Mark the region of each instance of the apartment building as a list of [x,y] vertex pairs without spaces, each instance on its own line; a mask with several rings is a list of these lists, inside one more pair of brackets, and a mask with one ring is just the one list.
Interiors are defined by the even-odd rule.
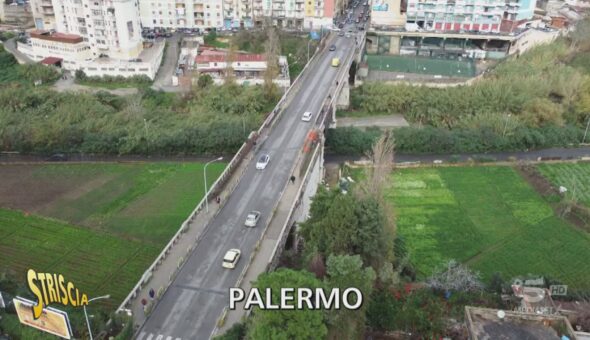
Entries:
[[103,75],[122,76],[126,77],[141,74],[154,78],[162,58],[164,45],[159,43],[145,49],[141,33],[138,2],[134,0],[51,0],[52,7],[48,5],[48,0],[32,0],[32,6],[38,31],[31,32],[29,43],[18,43],[18,49],[36,61],[48,58],[60,59],[63,68],[69,70],[83,70],[89,75],[99,76]]
[[140,18],[143,27],[152,28],[168,28],[172,29],[187,28],[197,28],[201,29],[208,28],[221,28],[224,22],[223,9],[223,0],[139,0]]
[[463,31],[491,33],[508,33],[513,31],[519,26],[533,17],[536,0],[376,0],[372,8],[372,14],[371,25],[376,26],[391,26],[406,27],[410,29],[443,32],[459,32]]

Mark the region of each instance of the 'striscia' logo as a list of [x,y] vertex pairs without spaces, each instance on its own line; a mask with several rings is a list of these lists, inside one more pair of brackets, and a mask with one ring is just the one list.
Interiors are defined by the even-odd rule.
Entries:
[[70,305],[76,307],[88,305],[88,298],[87,294],[82,293],[76,288],[72,282],[66,282],[63,275],[59,274],[43,273],[37,273],[34,269],[29,269],[27,273],[27,280],[30,291],[36,296],[36,304],[32,307],[34,319],[38,319],[42,315],[43,307],[51,304],[56,303],[66,306]]

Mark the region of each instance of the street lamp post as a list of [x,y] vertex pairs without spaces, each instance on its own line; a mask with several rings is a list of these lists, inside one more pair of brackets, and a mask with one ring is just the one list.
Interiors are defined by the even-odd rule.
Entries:
[[205,196],[206,208],[206,212],[209,212],[208,205],[208,191],[207,184],[206,169],[208,165],[216,161],[220,161],[224,158],[223,157],[219,157],[219,158],[213,160],[205,164],[204,169],[204,180]]
[[[88,329],[89,335],[90,340],[94,340],[93,339],[92,333],[90,325],[89,320],[86,309],[86,305],[83,305],[83,308],[87,325]],[[103,299],[109,299],[110,297],[110,295],[104,295],[106,296],[101,296],[90,299],[88,302],[89,303],[96,300]]]

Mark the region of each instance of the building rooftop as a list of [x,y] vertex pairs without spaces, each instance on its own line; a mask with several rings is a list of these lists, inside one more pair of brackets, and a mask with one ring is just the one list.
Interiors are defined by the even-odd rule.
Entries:
[[42,30],[34,30],[30,32],[31,38],[34,38],[44,40],[66,43],[74,44],[78,43],[83,42],[83,38],[80,35],[61,33]]
[[532,339],[541,340],[560,340],[569,339],[576,340],[577,338],[571,325],[567,318],[561,315],[543,315],[531,314],[491,309],[465,306],[466,322],[471,340],[497,339],[510,340]]

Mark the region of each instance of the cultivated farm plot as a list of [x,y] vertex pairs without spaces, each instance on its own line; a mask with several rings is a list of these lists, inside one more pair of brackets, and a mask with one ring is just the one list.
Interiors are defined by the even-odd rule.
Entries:
[[[204,195],[203,176],[203,163],[99,163],[92,164],[0,165],[0,208],[14,209],[62,220],[71,224],[83,226],[115,234],[123,238],[137,240],[159,246],[166,244]],[[208,185],[212,184],[225,167],[224,163],[213,163],[207,169]]]
[[115,236],[96,231],[78,227],[54,220],[11,210],[0,209],[0,270],[12,270],[21,282],[26,282],[26,271],[31,268],[39,272],[59,273],[64,275],[67,280],[72,282],[90,297],[109,294],[113,297],[104,304],[111,308],[115,307],[122,301],[160,251],[159,247],[122,239]]
[[394,205],[397,218],[398,233],[404,237],[411,253],[411,259],[422,277],[428,276],[434,269],[448,259],[454,259],[466,263],[472,268],[481,272],[486,281],[495,272],[500,272],[505,279],[528,274],[542,275],[558,279],[564,283],[576,288],[590,288],[590,236],[555,216],[550,206],[510,167],[451,167],[432,169],[405,169],[396,171],[392,176],[393,185],[386,196]]
[[583,163],[567,163],[545,164],[539,164],[537,167],[541,174],[545,177],[556,187],[563,186],[567,188],[570,193],[575,193],[575,196],[578,197],[579,201],[589,207],[590,207],[590,162]]

